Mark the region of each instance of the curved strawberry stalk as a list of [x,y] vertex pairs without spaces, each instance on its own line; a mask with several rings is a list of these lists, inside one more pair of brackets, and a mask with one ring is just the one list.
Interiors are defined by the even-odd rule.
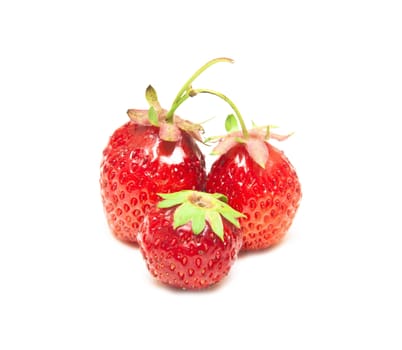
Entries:
[[[206,93],[211,94],[217,96],[222,99],[226,102],[228,103],[235,113],[237,117],[237,119],[240,124],[243,136],[246,139],[248,139],[249,135],[247,128],[244,122],[244,120],[239,110],[232,100],[230,99],[225,95],[217,91],[209,89],[193,89],[189,92],[191,96],[195,96],[199,93]],[[233,119],[228,122],[231,124],[231,128],[234,127]],[[228,116],[231,118],[232,115]],[[226,125],[226,127],[228,123],[227,121]]]
[[175,113],[179,106],[191,96],[192,89],[191,85],[196,78],[212,65],[221,62],[233,62],[233,59],[222,57],[209,61],[196,71],[185,83],[178,93],[169,110],[163,109],[160,104],[155,89],[150,85],[147,87],[145,96],[150,106],[148,110],[129,109],[128,112],[130,119],[141,125],[151,125],[159,127],[160,130],[159,135],[162,140],[176,142],[180,136],[180,130],[187,132],[194,138],[202,143],[202,139],[200,133],[204,130],[200,125],[184,120],[177,116]]
[[190,93],[192,90],[191,85],[195,79],[211,66],[215,64],[220,62],[224,62],[233,63],[234,60],[224,57],[220,57],[222,58],[217,58],[210,61],[205,64],[194,73],[186,82],[178,93],[174,101],[173,102],[171,107],[166,116],[166,121],[171,123],[173,122],[174,114],[178,107],[186,100],[191,97]]
[[[293,134],[283,135],[270,132],[273,126],[269,125],[261,127],[255,127],[252,129],[248,130],[244,122],[244,120],[239,110],[232,100],[225,95],[217,91],[209,89],[192,89],[190,92],[190,96],[195,96],[200,93],[206,93],[214,95],[222,99],[229,104],[235,113],[236,117],[232,114],[228,116],[225,122],[225,127],[228,134],[224,136],[213,137],[203,141],[219,141],[218,145],[213,149],[212,154],[217,155],[221,155],[225,153],[237,144],[241,143],[245,144],[246,149],[254,161],[264,169],[269,157],[268,150],[265,146],[265,142],[269,139],[275,139],[282,142]],[[240,132],[237,122],[240,124],[241,131]]]

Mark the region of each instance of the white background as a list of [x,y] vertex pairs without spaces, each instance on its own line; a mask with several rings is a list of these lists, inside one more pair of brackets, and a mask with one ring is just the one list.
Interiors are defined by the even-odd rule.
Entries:
[[[0,6],[0,208],[0,349],[192,349],[245,347],[255,349],[401,349],[402,302],[401,273],[401,201],[402,34],[402,13],[397,1],[215,1],[43,1],[3,1]],[[274,249],[255,254],[242,254],[228,278],[215,288],[202,292],[175,292],[152,281],[138,249],[119,243],[108,231],[100,200],[98,178],[102,151],[112,131],[127,121],[126,109],[147,107],[143,91],[150,82],[157,89],[162,105],[168,108],[177,92],[190,75],[205,62],[220,55],[234,58],[236,63],[214,65],[193,84],[222,91],[235,101],[245,118],[258,124],[275,124],[297,133],[281,145],[299,173],[304,195],[300,209],[286,240]],[[232,110],[220,100],[205,95],[187,101],[177,112],[184,118],[199,122],[216,117],[204,126],[213,135],[223,131],[223,119]]]

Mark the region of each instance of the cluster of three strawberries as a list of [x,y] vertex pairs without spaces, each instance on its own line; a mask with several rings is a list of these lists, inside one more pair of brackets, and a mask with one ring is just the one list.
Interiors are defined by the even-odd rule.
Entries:
[[[130,120],[113,133],[103,153],[100,184],[103,204],[109,226],[116,237],[124,241],[138,243],[149,270],[156,279],[174,287],[189,289],[199,289],[213,285],[227,275],[240,250],[250,250],[265,249],[279,242],[288,230],[298,209],[301,197],[300,184],[295,170],[283,152],[267,142],[271,139],[283,140],[287,137],[272,133],[270,126],[256,127],[248,130],[236,105],[226,96],[216,91],[207,89],[193,89],[192,82],[208,67],[218,62],[233,62],[226,58],[218,58],[208,62],[194,73],[179,92],[170,109],[165,111],[160,105],[155,91],[150,85],[146,91],[146,98],[150,106],[147,110],[130,109],[128,113]],[[176,110],[185,100],[200,93],[209,93],[221,98],[231,106],[235,113],[228,116],[225,123],[227,135],[202,139],[200,132],[203,127],[175,115]],[[207,177],[205,165],[205,157],[196,142],[217,142],[212,154],[218,155]]]

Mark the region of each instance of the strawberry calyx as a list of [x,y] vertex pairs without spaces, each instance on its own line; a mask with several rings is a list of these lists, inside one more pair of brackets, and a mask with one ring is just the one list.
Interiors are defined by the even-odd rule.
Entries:
[[127,112],[129,118],[137,124],[147,126],[153,125],[159,127],[159,135],[162,140],[166,141],[175,142],[179,140],[180,136],[180,130],[187,132],[191,136],[199,142],[203,142],[201,134],[205,131],[200,124],[193,123],[187,120],[185,120],[176,115],[174,123],[168,123],[166,120],[167,110],[163,109],[154,112],[149,112],[154,109],[151,106],[150,110],[136,109],[129,109]]
[[175,113],[179,106],[191,96],[192,90],[192,86],[191,85],[195,79],[209,67],[219,62],[233,62],[233,60],[229,58],[221,57],[209,61],[196,71],[186,82],[178,93],[169,110],[163,109],[158,100],[156,90],[150,85],[146,88],[145,96],[150,106],[148,110],[138,109],[129,109],[127,113],[130,119],[136,123],[142,125],[152,125],[160,128],[159,136],[163,140],[172,142],[176,142],[180,137],[181,131],[185,131],[198,141],[202,142],[201,133],[204,131],[201,125],[182,119],[178,116]]
[[183,190],[175,193],[163,193],[158,194],[162,199],[158,204],[158,208],[169,208],[177,206],[174,213],[173,220],[173,228],[175,229],[188,223],[191,222],[192,231],[196,236],[204,230],[207,222],[215,234],[223,241],[224,239],[224,231],[222,218],[224,218],[238,228],[240,227],[238,219],[245,216],[231,207],[227,203],[227,197],[219,193],[210,194],[203,192],[191,190]]
[[225,123],[226,135],[214,137],[210,137],[204,140],[204,143],[213,142],[218,142],[218,145],[213,149],[212,154],[215,155],[221,155],[227,152],[239,143],[245,144],[246,150],[254,161],[264,169],[269,158],[268,149],[264,143],[270,139],[281,141],[285,140],[293,134],[291,133],[286,135],[276,134],[270,130],[276,127],[272,125],[262,126],[255,126],[251,129],[247,129],[242,116],[236,105],[225,95],[216,91],[208,89],[193,89],[191,92],[191,96],[195,96],[200,93],[207,93],[219,97],[229,104],[235,113],[227,116]]
[[241,143],[245,145],[247,151],[253,160],[264,169],[269,157],[268,149],[264,143],[270,139],[281,141],[285,140],[293,134],[281,135],[270,131],[274,127],[269,125],[268,126],[258,127],[248,130],[248,136],[246,139],[242,131],[232,131],[226,135],[208,139],[203,142],[218,142],[218,143],[211,152],[214,155],[221,155],[226,153],[233,147],[239,143]]

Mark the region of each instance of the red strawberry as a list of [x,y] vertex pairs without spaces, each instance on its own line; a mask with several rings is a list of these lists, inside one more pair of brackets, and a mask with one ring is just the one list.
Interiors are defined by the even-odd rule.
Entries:
[[220,143],[213,152],[221,156],[212,165],[207,181],[206,192],[218,192],[227,196],[229,204],[235,209],[245,214],[245,218],[239,219],[243,233],[243,250],[253,250],[267,248],[279,242],[288,230],[292,223],[301,199],[301,188],[295,169],[283,153],[267,142],[270,137],[279,140],[288,138],[271,133],[269,127],[255,128],[249,131],[245,127],[243,120],[235,105],[225,95],[209,90],[197,92],[210,92],[223,98],[235,109],[243,131],[231,131],[237,129],[236,119],[233,115],[229,116],[226,123],[227,129],[230,133],[226,136],[220,139]]
[[220,192],[227,195],[229,203],[236,209],[247,216],[240,220],[243,233],[243,250],[267,248],[279,242],[288,230],[296,213],[301,197],[299,180],[293,167],[283,153],[268,143],[264,143],[269,154],[269,158],[262,168],[250,155],[245,144],[237,144],[226,153],[221,156],[212,166],[207,182],[206,191],[211,192]]
[[148,209],[157,202],[158,198],[156,193],[160,191],[165,192],[177,191],[183,189],[202,189],[206,178],[204,157],[194,140],[187,132],[181,132],[179,139],[175,142],[164,141],[159,136],[159,131],[157,127],[140,125],[131,120],[117,130],[111,138],[109,144],[104,151],[104,155],[101,167],[101,176],[102,198],[108,222],[113,233],[121,240],[131,242],[136,242],[136,236],[140,225],[143,221]]
[[226,198],[219,194],[210,194],[194,191],[179,191],[181,192],[159,195],[165,199],[150,211],[138,235],[138,241],[149,271],[158,280],[173,287],[187,289],[201,289],[212,285],[218,282],[229,273],[231,267],[237,256],[242,244],[242,238],[237,219],[243,215],[224,202]]
[[147,89],[146,98],[150,105],[149,110],[139,110],[131,109],[127,112],[131,120],[115,131],[103,153],[100,178],[101,192],[102,199],[108,223],[115,236],[124,241],[135,242],[139,227],[147,213],[148,209],[158,201],[157,192],[173,192],[185,189],[193,189],[202,190],[205,184],[206,174],[204,157],[194,139],[201,140],[199,133],[202,128],[175,115],[176,109],[190,96],[191,84],[195,78],[211,65],[218,62],[231,61],[225,58],[219,58],[209,62],[198,70],[186,83],[178,94],[169,111],[161,108],[155,91],[150,85]]

